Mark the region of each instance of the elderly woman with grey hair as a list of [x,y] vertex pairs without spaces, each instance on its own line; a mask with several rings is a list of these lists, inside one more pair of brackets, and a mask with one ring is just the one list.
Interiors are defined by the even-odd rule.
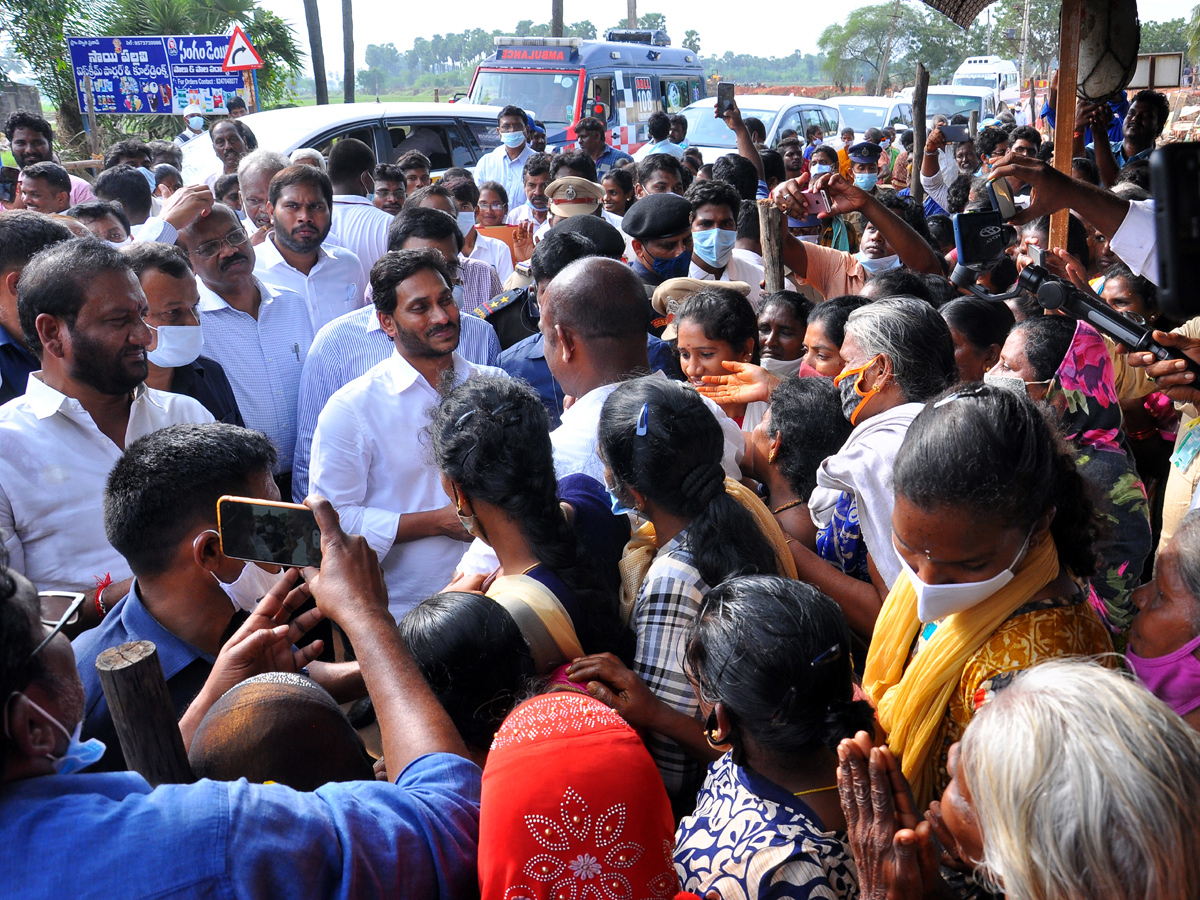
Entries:
[[[941,393],[957,379],[953,340],[948,325],[927,302],[904,297],[877,301],[853,311],[847,320],[840,352],[844,367],[834,381],[840,393],[843,413],[854,428],[839,452],[823,461],[817,472],[817,486],[808,500],[809,511],[819,530],[817,553],[790,543],[800,579],[813,584],[840,604],[854,633],[869,640],[883,601],[902,569],[890,536],[893,505],[892,466],[909,427],[925,402]],[[731,376],[707,377],[700,392],[719,402],[744,402],[768,398],[779,380],[759,367],[726,362]]]
[[1200,632],[1200,511],[1191,511],[1157,559],[1154,578],[1131,595],[1138,609],[1130,627],[1126,663],[1142,683],[1195,729],[1200,730]]
[[947,885],[939,872],[939,841],[952,861],[1013,900],[1193,900],[1200,896],[1200,737],[1165,704],[1127,676],[1084,660],[1054,660],[1025,671],[981,709],[949,756],[950,782],[939,805],[918,821],[900,767],[887,747],[872,748],[865,731],[839,745],[839,789],[864,900],[908,900],[946,896]]

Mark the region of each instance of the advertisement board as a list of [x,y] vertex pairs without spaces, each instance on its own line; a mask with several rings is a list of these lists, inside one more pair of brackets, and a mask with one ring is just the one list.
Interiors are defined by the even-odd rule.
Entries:
[[227,100],[235,95],[247,100],[242,72],[222,71],[230,41],[230,35],[176,35],[172,36],[68,37],[67,41],[81,110],[86,113],[85,76],[90,76],[96,113],[126,115],[181,114],[189,104],[199,105],[207,116],[227,114]]

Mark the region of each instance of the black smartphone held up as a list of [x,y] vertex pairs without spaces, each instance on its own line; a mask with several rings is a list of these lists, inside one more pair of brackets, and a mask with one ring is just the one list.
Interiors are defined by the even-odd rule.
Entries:
[[223,554],[233,558],[283,566],[306,566],[319,567],[321,563],[320,531],[313,513],[309,508],[297,504],[223,495],[217,503],[218,529]]
[[947,124],[938,127],[948,143],[952,144],[963,143],[970,140],[970,136],[969,127],[965,125],[954,125]]
[[14,167],[4,166],[0,168],[0,201],[7,203],[15,202],[19,175],[19,170]]
[[1200,314],[1200,295],[1194,275],[1200,268],[1200,143],[1179,142],[1162,145],[1150,156],[1150,176],[1155,198],[1156,231],[1158,250],[1158,304],[1166,316],[1183,321]]
[[715,109],[715,116],[718,118],[723,118],[727,111],[734,105],[735,83],[722,81],[718,83],[717,89]]
[[959,265],[977,272],[988,272],[1005,257],[1006,249],[1016,241],[1016,232],[1014,228],[1003,223],[999,213],[993,210],[961,213],[952,216]]
[[998,178],[993,181],[988,182],[987,189],[993,210],[999,212],[1002,220],[1007,221],[1016,215],[1018,211],[1014,201],[1012,191],[1006,178]]

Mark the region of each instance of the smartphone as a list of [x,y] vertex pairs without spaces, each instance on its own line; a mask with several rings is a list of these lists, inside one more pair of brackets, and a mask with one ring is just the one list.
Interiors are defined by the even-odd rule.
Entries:
[[1200,268],[1200,143],[1180,142],[1162,145],[1151,154],[1149,165],[1152,189],[1157,200],[1155,210],[1158,257],[1158,299],[1160,308],[1169,317],[1183,321],[1200,314],[1200,292],[1196,288],[1195,275]]
[[808,191],[802,193],[805,199],[807,212],[810,216],[822,213],[829,213],[831,210],[831,206],[827,192],[823,190],[819,191]]
[[0,168],[0,201],[11,203],[16,199],[16,195],[19,175],[19,170],[14,167],[4,166]]
[[734,104],[735,83],[722,81],[718,83],[715,108],[715,116],[718,118],[723,118],[725,114]]
[[309,508],[298,504],[232,496],[222,496],[217,503],[218,528],[222,551],[226,556],[244,560],[284,566],[306,566],[319,567],[321,563],[320,531],[313,513]]
[[969,126],[963,125],[952,125],[948,124],[940,126],[941,132],[948,143],[961,143],[971,141],[970,137]]
[[1045,266],[1045,250],[1041,247],[1035,244],[1029,243],[1027,247],[1028,254],[1031,260],[1032,264],[1044,268]]
[[999,178],[988,183],[987,189],[993,210],[999,212],[1002,220],[1007,221],[1017,214],[1017,210],[1011,188],[1006,178]]

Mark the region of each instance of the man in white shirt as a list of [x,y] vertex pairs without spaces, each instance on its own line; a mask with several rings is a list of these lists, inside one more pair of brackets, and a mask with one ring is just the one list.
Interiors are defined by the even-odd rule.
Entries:
[[510,209],[515,209],[526,202],[526,195],[523,185],[524,168],[527,160],[534,152],[528,145],[528,121],[525,112],[518,106],[510,105],[504,107],[499,114],[497,128],[502,144],[483,157],[476,167],[475,176],[476,182],[495,181],[504,186],[509,195]]
[[296,431],[297,401],[303,364],[314,334],[306,301],[295,292],[270,287],[255,277],[255,251],[238,219],[229,207],[215,202],[210,213],[180,230],[179,242],[188,252],[197,276],[200,298],[200,316],[206,339],[206,354],[221,364],[229,380],[246,426],[264,432],[274,442],[279,455],[276,474],[282,496],[290,496],[290,481]]
[[396,353],[335,393],[320,414],[312,446],[310,491],[327,497],[335,507],[347,532],[362,534],[380,558],[389,594],[389,608],[396,618],[449,582],[468,538],[421,438],[431,408],[440,401],[440,389],[459,383],[477,372],[502,375],[501,370],[474,366],[457,354],[461,324],[448,269],[440,253],[428,249],[390,252],[373,271],[372,292],[382,326],[395,343]]
[[332,222],[328,242],[347,248],[358,257],[363,271],[364,285],[368,283],[371,269],[377,259],[387,252],[388,230],[393,217],[372,204],[368,196],[374,189],[375,154],[367,145],[353,138],[344,138],[334,145],[328,160],[328,174],[333,186]]
[[724,181],[697,182],[689,189],[687,197],[692,206],[691,231],[693,250],[688,277],[704,280],[725,281],[739,281],[751,285],[750,303],[757,310],[763,273],[763,269],[747,258],[735,256],[733,252],[737,239],[737,218],[741,203],[741,197],[733,186]]
[[668,154],[680,161],[683,157],[683,148],[670,140],[671,123],[668,115],[663,112],[654,112],[647,121],[648,142],[642,145],[633,155],[634,160],[639,162],[651,154],[664,153]]
[[263,148],[259,148],[243,157],[238,167],[238,184],[241,209],[245,217],[244,223],[247,231],[252,235],[252,242],[256,246],[262,243],[271,224],[271,205],[269,199],[269,189],[271,181],[279,172],[292,164],[285,154]]
[[525,164],[522,177],[524,200],[519,204],[510,200],[510,209],[505,220],[506,224],[515,225],[530,222],[535,228],[546,222],[548,215],[548,201],[544,192],[550,181],[551,156],[547,154],[531,154]]
[[104,610],[95,602],[98,586],[117,581],[104,594],[109,606],[127,592],[129,570],[123,558],[106,541],[103,520],[103,497],[107,476],[128,443],[169,424],[211,422],[214,418],[193,398],[145,388],[147,346],[152,335],[142,318],[149,313],[146,298],[126,258],[102,241],[78,240],[55,245],[33,258],[24,270],[17,290],[21,328],[43,368],[30,376],[25,394],[0,407],[0,534],[11,566],[43,589],[84,591],[89,597],[82,610],[86,622],[95,624]]
[[365,288],[360,261],[354,253],[341,247],[322,247],[331,225],[332,187],[327,174],[311,166],[298,164],[281,170],[271,181],[268,194],[273,228],[256,252],[255,274],[267,285],[299,294],[306,301],[314,335],[325,323],[365,305]]

